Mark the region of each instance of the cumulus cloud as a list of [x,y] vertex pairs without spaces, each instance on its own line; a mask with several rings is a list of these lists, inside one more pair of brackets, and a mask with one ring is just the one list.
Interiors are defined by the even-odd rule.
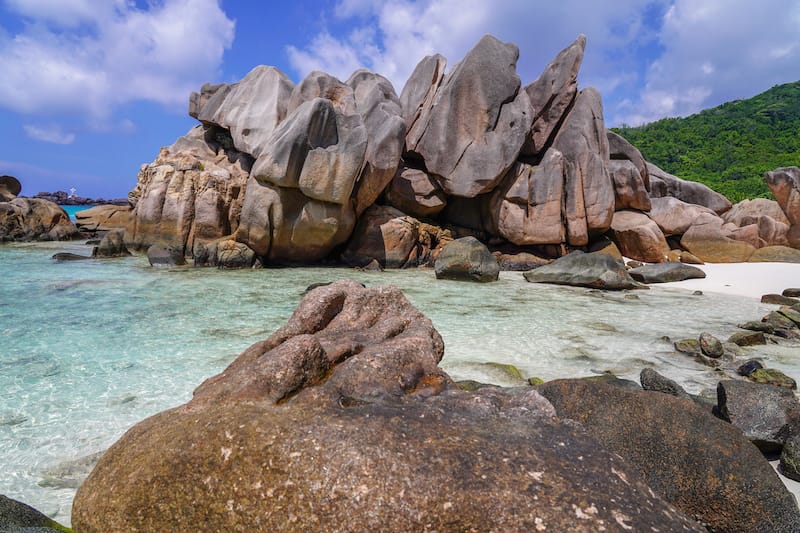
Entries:
[[33,139],[55,144],[68,145],[73,143],[75,139],[75,133],[65,132],[60,126],[53,124],[46,126],[24,125],[23,128],[27,135]]
[[5,7],[23,17],[25,26],[17,34],[0,31],[0,105],[22,114],[37,115],[67,114],[84,117],[87,123],[99,127],[110,123],[115,108],[128,102],[149,101],[178,109],[185,106],[189,92],[216,76],[224,51],[232,44],[235,22],[227,18],[217,0],[166,0],[149,3],[147,9],[139,9],[132,0],[5,0]]

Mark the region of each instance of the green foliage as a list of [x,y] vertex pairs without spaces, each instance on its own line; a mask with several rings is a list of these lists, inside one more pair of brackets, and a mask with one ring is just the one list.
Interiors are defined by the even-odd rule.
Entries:
[[728,197],[732,202],[759,197],[772,198],[771,194],[763,179],[764,172],[786,166],[800,166],[800,81],[774,87],[750,99],[733,101],[685,118],[668,118],[638,127],[624,127],[612,129],[638,148],[646,159],[666,171],[682,178],[703,183]]

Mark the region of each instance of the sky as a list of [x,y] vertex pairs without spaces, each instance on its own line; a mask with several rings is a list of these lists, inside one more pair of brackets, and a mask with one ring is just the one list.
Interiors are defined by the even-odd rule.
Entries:
[[578,80],[580,87],[594,86],[602,93],[606,126],[637,125],[666,117],[685,116],[734,99],[749,98],[775,85],[800,80],[800,0],[373,0],[338,0],[274,2],[239,0],[0,0],[0,173],[16,176],[23,184],[23,195],[74,188],[79,196],[120,198],[136,185],[137,170],[197,123],[187,115],[188,95],[206,83],[236,82],[257,65],[275,65],[296,82],[317,68],[345,80],[355,68],[366,67],[391,79],[398,94],[418,61],[428,54],[442,53],[451,68],[487,33],[520,46],[518,72],[524,85],[535,80],[557,53],[581,34],[587,35],[587,48]]

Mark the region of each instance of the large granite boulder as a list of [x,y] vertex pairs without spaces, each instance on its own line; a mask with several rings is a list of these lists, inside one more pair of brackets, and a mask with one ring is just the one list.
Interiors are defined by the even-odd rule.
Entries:
[[21,184],[15,177],[7,175],[2,175],[0,178],[0,202],[7,202],[12,200],[18,196],[21,191]]
[[669,196],[676,198],[690,204],[700,205],[709,208],[719,215],[729,210],[732,206],[731,202],[724,196],[714,191],[705,185],[697,182],[683,180],[664,171],[655,165],[648,162],[647,167],[650,179],[650,193],[653,198]]
[[531,129],[523,149],[523,155],[535,155],[542,152],[548,144],[567,110],[573,102],[577,94],[577,76],[581,66],[586,44],[586,39],[585,35],[579,35],[573,43],[561,51],[536,80],[524,88],[527,94],[534,112]]
[[310,290],[285,326],[244,352],[225,371],[201,384],[188,404],[155,415],[133,427],[105,453],[75,496],[72,519],[76,531],[254,530],[303,531],[339,528],[351,531],[390,531],[551,530],[556,531],[643,530],[703,531],[652,492],[618,456],[606,452],[578,426],[555,419],[552,407],[533,389],[504,390],[491,387],[472,392],[460,390],[438,366],[445,345],[431,323],[394,288],[366,288],[349,280]]
[[631,289],[641,287],[638,283],[630,277],[622,261],[604,253],[590,253],[574,252],[554,260],[551,264],[544,265],[523,274],[524,278],[529,282],[579,286],[602,289],[613,290]]
[[613,183],[615,198],[615,210],[632,209],[643,211],[649,211],[651,208],[651,200],[644,181],[639,170],[634,163],[628,160],[621,160],[611,159],[608,164],[609,174]]
[[775,200],[771,200],[764,198],[757,198],[753,199],[745,199],[733,205],[731,209],[724,213],[722,217],[725,222],[732,223],[739,227],[756,223],[763,217],[769,217],[788,226],[790,223],[780,206]]
[[725,225],[722,219],[714,215],[705,213],[699,215],[694,221],[692,225],[683,235],[680,242],[682,247],[703,261],[715,263],[746,262],[754,252],[756,248],[750,243],[731,238],[733,230],[739,229],[732,225]]
[[552,148],[547,150],[539,165],[533,166],[518,161],[510,171],[503,186],[498,188],[492,198],[492,210],[499,235],[517,245],[559,244],[566,242],[566,230],[562,214],[566,169],[567,163],[560,152]]
[[434,180],[424,171],[412,168],[401,168],[390,183],[385,195],[386,203],[412,216],[424,218],[435,216],[445,208],[447,202],[446,197]]
[[103,236],[98,245],[93,248],[92,256],[98,258],[109,258],[129,256],[131,255],[124,242],[124,229],[115,229],[109,231]]
[[670,249],[663,234],[657,224],[646,215],[638,211],[624,210],[614,212],[611,228],[614,240],[623,255],[634,260],[655,263],[666,261]]
[[208,242],[230,234],[238,227],[250,159],[230,147],[230,137],[221,133],[219,139],[210,131],[198,126],[171,146],[162,149],[154,162],[140,167],[136,188],[129,193],[129,199],[134,207],[126,236],[126,245],[133,250],[145,250],[154,244],[172,247],[191,253],[196,243]]
[[765,453],[780,452],[783,445],[790,437],[800,434],[800,405],[792,390],[786,387],[778,387],[773,385],[734,380],[721,380],[717,387],[718,408],[720,417],[739,429],[743,435]]
[[497,281],[500,269],[497,260],[490,252],[486,246],[474,237],[468,236],[453,241],[446,244],[436,258],[434,266],[437,279],[486,282]]
[[605,232],[610,228],[615,206],[614,186],[608,172],[609,149],[603,118],[602,102],[599,92],[592,88],[586,88],[578,94],[572,107],[560,127],[553,143],[553,148],[559,151],[568,163],[564,165],[564,212],[567,243],[573,246],[586,246],[590,239]]
[[515,161],[530,130],[532,118],[532,109],[526,92],[520,90],[520,80],[515,70],[519,51],[515,45],[501,42],[487,34],[446,77],[438,90],[426,124],[420,125],[424,130],[415,147],[409,150],[424,159],[426,169],[435,177],[446,194],[470,198],[493,190]]
[[669,261],[656,264],[645,265],[631,269],[629,273],[632,278],[640,282],[649,284],[654,283],[676,282],[691,279],[702,279],[706,277],[705,272],[699,268],[678,262]]
[[668,196],[651,198],[651,208],[648,213],[648,216],[655,221],[666,237],[684,234],[692,225],[699,216],[704,213],[716,216],[716,213],[711,209],[701,206],[687,203],[681,200]]
[[280,69],[261,65],[250,71],[242,80],[232,85],[204,86],[199,94],[193,93],[190,99],[190,114],[206,125],[217,125],[229,131],[236,149],[257,158],[268,144],[272,133],[287,115],[287,105],[294,86],[293,82]]
[[404,147],[406,128],[399,99],[390,81],[384,77],[361,68],[353,73],[346,83],[353,89],[356,108],[361,118],[367,133],[367,144],[362,171],[357,181],[355,195],[355,209],[357,216],[372,205],[394,177],[398,169]]
[[784,246],[776,245],[774,246],[766,246],[755,250],[748,260],[748,262],[775,262],[800,263],[800,249]]
[[540,385],[538,389],[554,406],[559,416],[577,421],[606,448],[618,454],[645,478],[653,490],[688,515],[703,523],[712,531],[742,532],[763,531],[796,531],[800,520],[800,511],[792,496],[760,453],[737,429],[715,417],[689,400],[649,391],[635,391],[584,380],[558,380]]
[[342,256],[343,262],[355,266],[363,266],[375,259],[383,268],[404,268],[432,264],[444,245],[453,239],[451,232],[429,224],[424,223],[389,206],[373,205],[362,215]]
[[107,205],[98,205],[75,213],[75,224],[79,230],[87,232],[106,231],[117,229],[129,230],[132,226],[133,219],[131,206]]
[[196,246],[193,252],[195,266],[208,266],[217,267],[221,269],[239,269],[250,268],[260,265],[254,251],[244,244],[236,241],[229,237],[225,237],[208,243],[201,243]]
[[649,177],[649,173],[646,161],[639,150],[627,141],[626,139],[612,131],[608,130],[606,133],[609,145],[609,156],[612,161],[627,161],[633,164],[638,172],[638,176],[644,189],[649,192],[650,188]]
[[407,130],[406,137],[406,148],[410,151],[414,151],[428,123],[436,95],[444,79],[446,64],[446,59],[438,53],[424,58],[418,63],[402,90],[400,99],[403,115]]
[[787,237],[789,245],[795,248],[800,248],[800,168],[796,167],[784,167],[765,173],[764,178],[768,186],[772,192],[790,224],[790,228]]
[[46,200],[35,198],[14,198],[9,201],[0,202],[0,241],[27,241],[42,240],[55,241],[75,239],[80,237],[79,231],[70,220],[68,214],[58,205]]

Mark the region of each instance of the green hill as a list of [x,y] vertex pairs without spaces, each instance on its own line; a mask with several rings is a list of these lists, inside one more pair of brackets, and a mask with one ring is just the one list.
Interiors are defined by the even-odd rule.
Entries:
[[646,159],[668,172],[685,179],[702,182],[735,202],[748,198],[772,196],[763,179],[763,172],[782,166],[800,166],[800,81],[777,86],[750,99],[733,101],[684,118],[668,118],[638,127],[624,127],[612,129],[638,148]]

